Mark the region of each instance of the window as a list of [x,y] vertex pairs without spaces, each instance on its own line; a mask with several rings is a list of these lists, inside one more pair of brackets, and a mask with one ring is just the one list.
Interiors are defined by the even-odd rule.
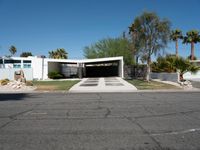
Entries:
[[31,63],[31,60],[23,60],[23,63]]
[[23,68],[31,68],[31,64],[29,63],[24,63]]
[[5,64],[20,63],[21,63],[21,60],[17,60],[7,59],[9,60],[4,60]]
[[21,68],[21,64],[13,64],[13,68]]

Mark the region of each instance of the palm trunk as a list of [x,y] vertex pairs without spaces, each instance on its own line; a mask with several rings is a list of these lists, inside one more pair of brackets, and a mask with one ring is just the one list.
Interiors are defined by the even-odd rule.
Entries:
[[147,63],[147,72],[146,79],[149,83],[150,80],[150,78],[151,66],[150,68],[151,60],[151,56],[148,56]]
[[194,60],[194,42],[191,42],[191,60]]
[[178,57],[178,40],[176,40],[176,57]]
[[180,73],[180,81],[181,81],[185,80],[183,79],[183,75],[184,74]]

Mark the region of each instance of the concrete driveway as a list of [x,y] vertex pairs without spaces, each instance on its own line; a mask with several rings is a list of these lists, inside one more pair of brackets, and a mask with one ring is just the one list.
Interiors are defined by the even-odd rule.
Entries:
[[0,149],[3,150],[88,150],[198,150],[200,147],[200,93],[183,92],[177,93],[152,93],[145,93],[98,93],[82,94],[78,93],[72,94],[59,93],[11,94],[0,94]]
[[105,78],[85,78],[80,82],[72,87],[69,91],[69,92],[76,93],[87,93],[96,92],[94,93],[100,92],[98,93],[105,92],[132,92],[137,90],[137,88],[131,84],[122,79],[123,78],[117,77],[109,77]]
[[200,88],[200,79],[193,79],[191,80],[190,80],[192,84],[192,86],[196,88]]

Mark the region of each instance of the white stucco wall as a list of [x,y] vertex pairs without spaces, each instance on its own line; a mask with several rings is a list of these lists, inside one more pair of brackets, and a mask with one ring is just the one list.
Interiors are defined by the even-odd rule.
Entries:
[[[14,76],[16,70],[17,71],[21,70],[21,68],[0,68],[0,79],[5,79],[14,80]],[[33,69],[31,68],[23,68],[22,71],[23,69],[24,75],[24,76],[26,79],[27,80],[33,80]]]
[[41,80],[42,78],[42,58],[33,57],[31,58],[32,62],[33,74],[33,78],[36,79],[37,79]]
[[189,80],[200,80],[200,71],[196,72],[198,73],[194,73],[188,72],[183,75],[184,79]]

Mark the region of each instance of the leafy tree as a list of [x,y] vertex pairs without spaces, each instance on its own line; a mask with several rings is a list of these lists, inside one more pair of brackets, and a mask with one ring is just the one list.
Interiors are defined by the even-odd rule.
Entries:
[[170,39],[175,42],[175,46],[176,52],[175,53],[177,58],[178,56],[178,41],[179,39],[183,39],[182,31],[178,29],[174,30],[171,31]]
[[12,56],[17,52],[17,48],[15,46],[11,45],[9,49],[10,52]]
[[49,52],[49,58],[58,59],[67,59],[68,58],[68,54],[65,50],[64,48],[58,48],[58,49],[50,51]]
[[22,52],[20,55],[20,57],[24,57],[33,56],[31,52]]
[[142,49],[144,45],[144,41],[142,40],[140,40],[140,34],[137,30],[134,24],[132,24],[129,28],[129,34],[131,37],[132,49],[132,53],[136,60],[137,65],[138,64],[139,56],[140,58],[140,59],[142,62],[143,63],[147,61],[147,55],[145,55],[142,53]]
[[150,73],[151,69],[150,71],[151,58],[152,54],[158,55],[156,54],[158,54],[160,50],[162,50],[166,47],[169,40],[170,28],[170,22],[166,19],[160,19],[157,15],[156,13],[150,12],[144,12],[143,14],[135,18],[135,19],[131,27],[133,26],[134,28],[129,31],[132,32],[137,32],[137,37],[140,41],[140,47],[141,47],[139,51],[143,55],[147,57],[147,73],[146,80],[149,81]]
[[192,30],[187,32],[185,38],[184,36],[183,43],[186,44],[191,44],[191,60],[194,60],[194,45],[199,42],[200,38],[199,40],[199,36],[200,36],[198,31],[196,30]]
[[129,40],[127,38],[123,37],[118,37],[120,38],[109,38],[101,40],[95,43],[90,46],[88,46],[84,48],[84,56],[87,58],[99,58],[110,57],[123,56],[125,64],[133,64],[134,62],[134,60],[131,53],[131,44]]

